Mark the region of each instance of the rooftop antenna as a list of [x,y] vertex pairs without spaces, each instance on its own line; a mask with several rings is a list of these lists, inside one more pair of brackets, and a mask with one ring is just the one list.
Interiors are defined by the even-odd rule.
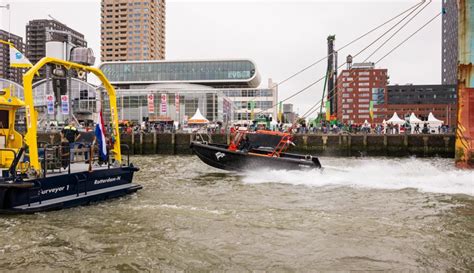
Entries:
[[61,22],[52,16],[53,15],[48,14],[48,17],[53,20],[59,22]]

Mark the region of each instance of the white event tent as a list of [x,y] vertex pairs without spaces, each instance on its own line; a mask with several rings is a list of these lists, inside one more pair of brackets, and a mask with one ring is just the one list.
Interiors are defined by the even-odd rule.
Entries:
[[409,118],[409,122],[411,126],[411,132],[413,135],[415,128],[416,125],[420,125],[420,127],[422,127],[423,121],[421,120],[412,112]]
[[430,130],[430,132],[434,132],[438,133],[440,132],[439,128],[442,124],[443,126],[444,121],[438,119],[434,117],[434,116],[431,111],[428,116],[428,122]]
[[[400,132],[400,128],[404,123],[405,125],[405,120],[400,119],[396,112],[394,112],[393,116],[388,120],[386,121],[387,125],[391,124],[399,126],[398,127],[398,132]],[[394,133],[394,131],[390,132],[388,133]],[[394,128],[390,129],[393,130]],[[390,126],[389,128],[391,128]]]
[[385,122],[388,124],[392,123],[393,124],[400,125],[398,126],[405,124],[405,120],[400,119],[396,112],[394,112],[393,116],[388,120]]
[[209,122],[209,120],[204,117],[201,113],[199,109],[199,107],[196,111],[196,113],[188,120],[188,124],[208,124]]

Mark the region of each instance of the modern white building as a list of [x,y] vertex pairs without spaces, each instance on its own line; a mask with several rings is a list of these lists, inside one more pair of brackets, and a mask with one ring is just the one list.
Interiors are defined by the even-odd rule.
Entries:
[[[100,68],[117,90],[118,98],[122,102],[119,116],[127,120],[141,120],[146,117],[151,118],[171,119],[179,122],[185,117],[191,117],[198,107],[206,118],[212,121],[250,120],[252,109],[255,115],[271,115],[276,118],[276,107],[278,96],[277,86],[269,80],[268,87],[259,89],[261,79],[254,61],[243,59],[228,59],[224,60],[142,61],[108,62],[103,63]],[[168,105],[164,108],[164,102]]]

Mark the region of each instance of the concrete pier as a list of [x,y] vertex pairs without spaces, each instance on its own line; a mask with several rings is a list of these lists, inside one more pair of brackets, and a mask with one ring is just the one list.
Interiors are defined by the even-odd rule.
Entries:
[[[294,142],[297,147],[291,147],[289,151],[300,153],[327,156],[377,156],[400,157],[410,156],[427,157],[439,157],[454,158],[455,150],[455,134],[384,135],[366,135],[362,134],[352,135],[347,134],[335,135],[307,134],[305,135],[294,135]],[[157,133],[137,133],[132,135],[124,134],[121,137],[122,143],[129,146],[132,154],[139,154],[143,155],[156,154],[170,155],[179,154],[192,154],[189,146],[191,141],[195,139],[196,135],[181,133],[172,134],[168,133],[159,134]],[[48,133],[38,134],[39,142],[55,143],[59,143],[59,134]],[[221,134],[210,135],[212,142],[217,143],[228,143],[230,139],[229,135]]]

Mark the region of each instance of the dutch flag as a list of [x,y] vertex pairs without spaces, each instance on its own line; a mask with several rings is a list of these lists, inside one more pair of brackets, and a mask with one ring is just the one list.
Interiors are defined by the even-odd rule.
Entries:
[[102,160],[106,160],[107,152],[106,144],[105,131],[104,123],[102,115],[102,113],[100,110],[98,117],[97,123],[95,129],[95,134],[97,141],[99,145],[99,150],[100,156]]

